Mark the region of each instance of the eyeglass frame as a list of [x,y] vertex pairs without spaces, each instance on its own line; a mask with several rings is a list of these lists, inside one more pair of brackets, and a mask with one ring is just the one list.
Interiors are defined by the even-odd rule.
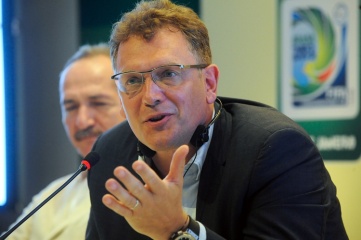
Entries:
[[[141,72],[130,70],[132,71],[129,71],[117,73],[111,76],[111,79],[117,81],[119,81],[120,80],[115,78],[118,76],[124,74],[133,73],[137,74],[141,74],[142,78],[142,87],[145,82],[146,78],[145,79],[144,74],[149,73],[153,82],[156,84],[156,82],[153,78],[152,72],[155,70],[156,70],[163,67],[170,67],[175,66],[180,68],[181,70],[186,69],[193,69],[191,68],[203,69],[209,66],[211,64],[193,64],[189,65],[179,64],[169,64],[167,65],[162,65],[151,69],[147,71],[141,71]],[[125,91],[120,89],[119,88],[117,85],[118,90],[127,94],[130,94]]]

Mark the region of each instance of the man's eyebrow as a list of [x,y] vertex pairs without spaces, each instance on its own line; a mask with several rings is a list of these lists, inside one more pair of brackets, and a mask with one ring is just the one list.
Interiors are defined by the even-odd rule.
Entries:
[[107,99],[111,99],[111,96],[103,94],[101,94],[97,95],[89,96],[88,99],[92,100]]
[[[97,95],[93,95],[88,97],[89,100],[96,100],[107,99],[111,99],[111,96],[103,94],[99,94]],[[61,101],[61,104],[64,105],[76,103],[76,101],[72,99],[63,99],[65,100]]]
[[64,105],[71,104],[75,102],[74,100],[70,99],[63,99],[65,100],[61,101],[61,104]]

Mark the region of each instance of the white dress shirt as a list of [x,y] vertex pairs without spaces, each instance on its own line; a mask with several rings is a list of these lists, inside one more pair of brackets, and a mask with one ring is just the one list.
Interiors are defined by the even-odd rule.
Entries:
[[[90,211],[90,201],[87,183],[86,172],[83,172],[78,176],[41,208],[36,212],[19,227],[8,236],[7,240],[56,240],[85,239],[85,234]],[[65,182],[69,179],[71,175],[68,175],[55,180],[51,183],[34,197],[19,217],[16,222],[20,221],[25,216],[49,196]]]

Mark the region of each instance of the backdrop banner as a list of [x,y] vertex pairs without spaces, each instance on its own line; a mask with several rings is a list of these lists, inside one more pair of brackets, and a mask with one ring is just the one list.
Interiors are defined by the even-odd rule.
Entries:
[[279,83],[278,106],[281,111],[296,121],[307,130],[318,147],[325,160],[355,160],[359,158],[361,153],[360,78],[360,50],[359,46],[360,42],[359,31],[360,26],[359,5],[359,0],[280,0],[278,6],[279,16]]

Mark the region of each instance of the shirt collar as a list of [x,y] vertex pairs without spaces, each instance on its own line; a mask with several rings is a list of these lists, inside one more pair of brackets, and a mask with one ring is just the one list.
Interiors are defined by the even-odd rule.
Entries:
[[[190,166],[191,168],[195,167],[197,168],[197,172],[196,179],[194,180],[199,180],[200,174],[206,157],[210,143],[211,142],[214,128],[214,124],[212,124],[209,129],[209,140],[200,147],[195,154],[191,159],[185,166],[184,171],[188,171],[187,170]],[[215,113],[213,109],[213,116],[212,116],[213,118]],[[194,157],[196,157],[196,158],[193,162]]]

